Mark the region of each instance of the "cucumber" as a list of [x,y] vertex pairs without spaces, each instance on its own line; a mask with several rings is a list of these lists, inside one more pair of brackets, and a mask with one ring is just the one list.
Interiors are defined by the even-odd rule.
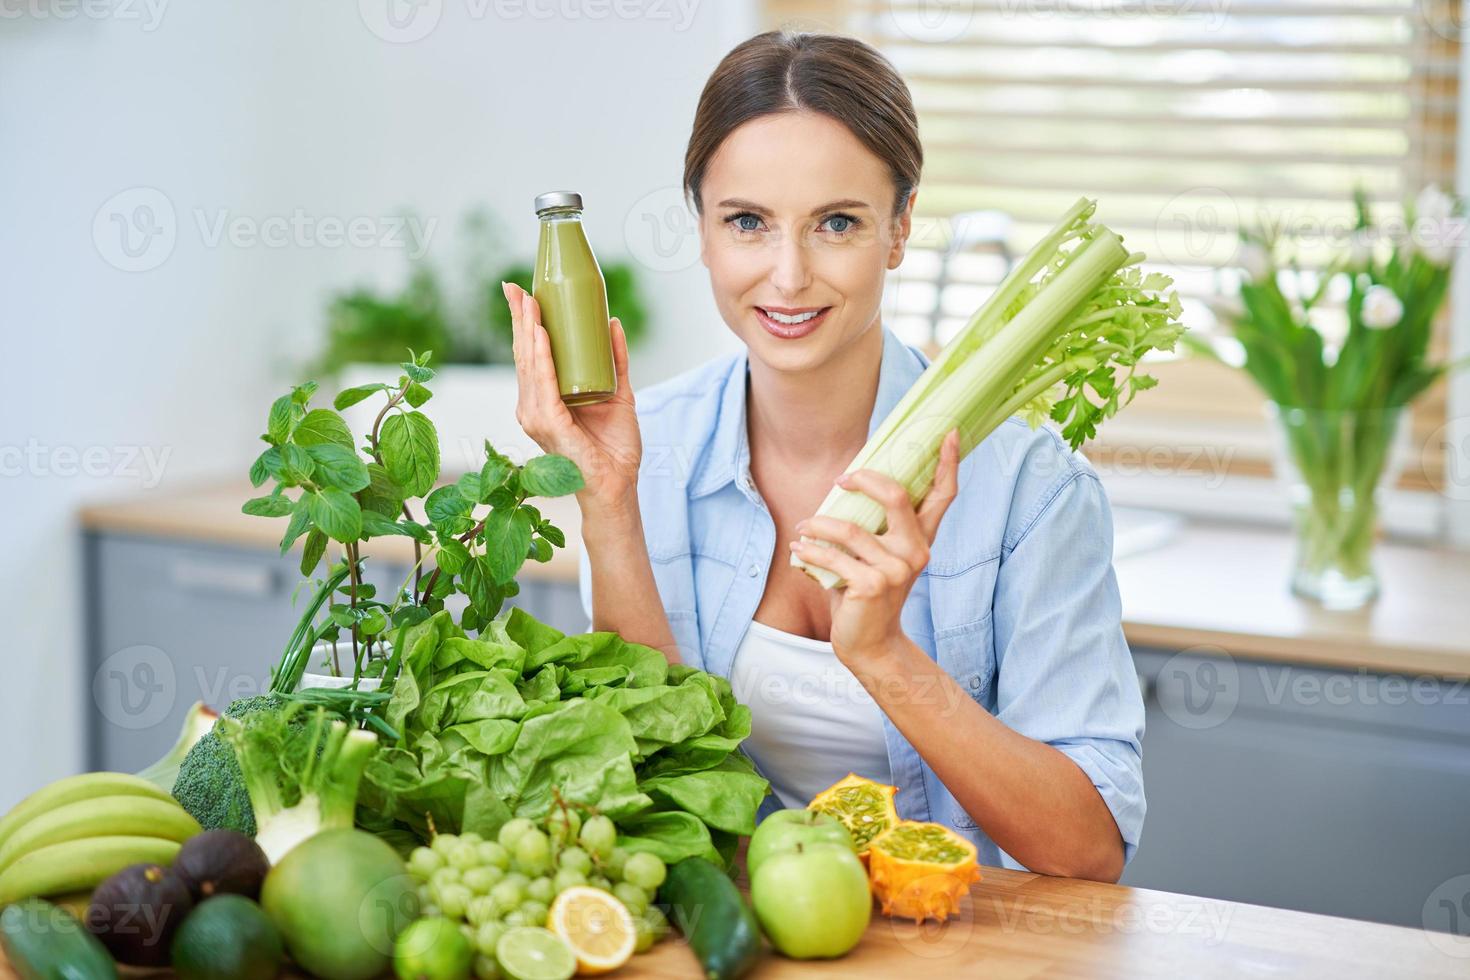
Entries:
[[118,974],[113,961],[100,942],[67,912],[40,898],[28,898],[0,910],[0,948],[21,980],[117,980]]
[[675,924],[683,934],[703,967],[708,980],[735,980],[750,970],[759,958],[761,951],[761,935],[755,914],[729,876],[712,862],[700,857],[689,857],[672,865],[658,894],[659,900],[669,906]]

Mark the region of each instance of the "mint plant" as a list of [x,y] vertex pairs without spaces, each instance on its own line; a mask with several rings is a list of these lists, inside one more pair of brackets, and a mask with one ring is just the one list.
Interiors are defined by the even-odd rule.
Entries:
[[[486,460],[480,468],[440,487],[441,453],[436,427],[420,409],[432,397],[430,355],[411,352],[396,384],[380,383],[347,388],[336,395],[333,409],[309,407],[319,385],[307,381],[274,401],[262,439],[269,445],[250,467],[250,481],[257,489],[274,480],[271,492],[244,502],[244,514],[288,520],[280,545],[282,555],[304,536],[300,570],[309,578],[323,562],[331,541],[341,546],[342,558],[329,563],[272,677],[271,691],[290,694],[299,682],[312,648],[321,640],[337,643],[345,631],[351,642],[355,678],[394,671],[385,637],[441,611],[450,595],[463,594],[469,603],[459,619],[462,630],[475,631],[498,615],[506,599],[519,594],[515,576],[527,560],[546,562],[565,542],[564,534],[527,500],[573,494],[584,485],[579,468],[563,455],[541,455],[519,466],[485,442]],[[395,594],[381,598],[372,584],[363,581],[364,543],[387,535],[413,538],[415,565]],[[360,448],[340,411],[374,397],[383,401]]]

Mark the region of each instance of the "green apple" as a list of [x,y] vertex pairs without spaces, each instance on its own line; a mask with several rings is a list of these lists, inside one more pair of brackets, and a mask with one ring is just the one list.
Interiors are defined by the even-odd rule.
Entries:
[[851,852],[856,850],[850,833],[840,820],[832,815],[806,809],[784,809],[772,813],[762,821],[751,838],[746,857],[747,873],[752,881],[761,864],[773,854],[792,849],[796,843],[829,843],[844,844]]
[[872,903],[867,872],[850,846],[838,843],[796,843],[793,848],[769,855],[751,881],[751,899],[763,930],[780,952],[795,959],[835,958],[844,955],[860,941],[869,923]]

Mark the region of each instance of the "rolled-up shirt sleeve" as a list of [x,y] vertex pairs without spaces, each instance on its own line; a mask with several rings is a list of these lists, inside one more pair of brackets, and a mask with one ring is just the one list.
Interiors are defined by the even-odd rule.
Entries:
[[1125,846],[1125,861],[1131,859],[1140,839],[1145,810],[1141,755],[1145,715],[1137,675],[1122,629],[1120,597],[1112,564],[1112,524],[1109,506],[1099,479],[1087,468],[1078,468],[1064,475],[1040,497],[1034,515],[1013,530],[1004,545],[993,598],[996,667],[996,717],[1017,732],[1053,746],[1077,764],[1098,790],[1115,820]]

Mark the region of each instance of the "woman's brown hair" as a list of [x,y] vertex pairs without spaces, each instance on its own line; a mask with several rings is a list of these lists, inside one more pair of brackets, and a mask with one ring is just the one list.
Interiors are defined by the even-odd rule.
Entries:
[[900,213],[919,180],[923,162],[917,119],[907,85],[892,64],[874,48],[858,39],[826,33],[771,31],[754,36],[732,49],[714,70],[701,93],[685,158],[684,189],[691,196],[696,213],[702,213],[701,186],[709,163],[726,137],[743,123],[768,114],[804,110],[821,113],[845,125],[861,143],[888,165],[897,191],[893,214]]

